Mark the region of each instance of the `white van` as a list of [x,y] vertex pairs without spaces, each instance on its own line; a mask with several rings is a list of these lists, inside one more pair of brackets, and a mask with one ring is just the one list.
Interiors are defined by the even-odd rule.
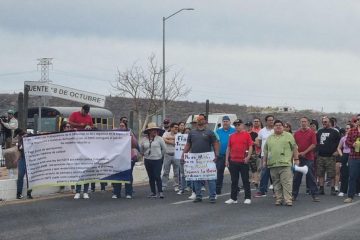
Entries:
[[[237,118],[236,114],[218,113],[212,113],[208,115],[208,129],[212,130],[215,132],[218,128],[222,127],[222,120],[223,116],[228,116],[230,119],[231,125]],[[191,127],[191,122],[199,115],[190,115],[187,120],[186,123],[186,127]]]

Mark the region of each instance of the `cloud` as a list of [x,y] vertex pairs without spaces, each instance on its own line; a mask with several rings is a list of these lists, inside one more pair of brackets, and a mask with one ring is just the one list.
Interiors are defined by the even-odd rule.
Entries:
[[40,72],[36,71],[37,58],[46,57],[54,57],[54,64],[50,76],[54,83],[104,94],[114,93],[108,83],[115,79],[117,67],[122,70],[132,65],[135,60],[144,65],[146,59],[151,53],[155,53],[161,63],[162,49],[162,17],[167,16],[184,7],[192,7],[196,10],[183,12],[166,21],[166,62],[175,71],[182,71],[186,84],[194,89],[188,99],[200,101],[207,99],[212,101],[253,105],[290,105],[300,109],[307,108],[330,111],[346,110],[351,111],[360,111],[353,102],[360,102],[354,87],[359,78],[359,47],[360,3],[354,0],[334,1],[336,0],[272,1],[251,0],[245,1],[162,1],[158,0],[150,1],[63,1],[1,1],[0,30],[2,51],[0,81],[8,83],[2,86],[1,91],[20,91],[24,80],[39,80]]

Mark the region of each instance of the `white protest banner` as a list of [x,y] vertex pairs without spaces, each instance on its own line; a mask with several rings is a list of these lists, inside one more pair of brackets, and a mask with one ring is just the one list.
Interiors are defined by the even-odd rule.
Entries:
[[185,163],[184,166],[185,178],[187,181],[204,180],[216,180],[217,178],[217,172],[216,165],[213,161],[215,157],[214,152],[207,152],[203,153],[188,153],[184,154],[184,159]]
[[131,139],[130,132],[112,131],[79,131],[75,132],[67,132],[26,137],[23,139],[24,143],[24,149],[28,178],[30,187],[45,186],[73,185],[76,183],[82,184],[97,181],[120,182],[126,182],[130,181],[131,167]]
[[79,102],[100,107],[104,107],[106,98],[105,96],[94,93],[84,91],[66,87],[45,82],[35,81],[26,81],[24,84],[29,86],[29,95],[34,96],[50,96],[68,100]]
[[175,151],[174,158],[176,159],[180,159],[182,154],[187,141],[188,134],[181,134],[177,133],[175,137]]

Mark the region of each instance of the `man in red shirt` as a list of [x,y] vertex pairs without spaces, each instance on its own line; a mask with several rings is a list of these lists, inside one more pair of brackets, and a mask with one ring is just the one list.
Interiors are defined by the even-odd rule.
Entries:
[[349,170],[349,179],[348,196],[349,197],[344,200],[345,203],[351,203],[353,200],[355,194],[357,178],[358,179],[360,175],[360,114],[357,115],[356,127],[350,130],[347,136],[346,141],[346,145],[350,148],[351,152],[350,153],[348,162]]
[[[299,166],[307,166],[309,170],[306,176],[306,180],[308,188],[309,186],[310,191],[313,201],[317,202],[319,201],[318,194],[318,190],[314,173],[314,161],[315,157],[314,150],[317,145],[316,134],[309,126],[309,119],[306,117],[302,117],[300,120],[300,124],[301,128],[297,131],[296,131],[294,135],[295,141],[298,147],[299,156],[299,160],[295,161],[295,164]],[[299,188],[301,183],[303,174],[300,172],[294,172],[293,189],[292,193],[293,197],[293,201],[295,201],[297,197],[299,192]]]
[[244,187],[245,195],[245,199],[244,204],[251,204],[251,194],[249,178],[249,165],[248,163],[252,153],[253,149],[253,142],[249,133],[245,130],[245,126],[241,119],[236,119],[233,124],[236,128],[236,132],[230,135],[227,148],[226,155],[226,166],[228,166],[231,176],[231,198],[224,203],[229,204],[237,203],[238,188],[239,176],[240,172],[242,180]]
[[[73,112],[70,116],[68,121],[69,123],[73,128],[78,130],[89,129],[93,128],[93,124],[91,115],[89,114],[90,108],[91,107],[87,104],[83,106],[81,110],[77,112]],[[89,187],[89,183],[85,183],[87,184],[84,184],[83,197],[85,199],[89,199],[88,191]],[[76,193],[74,197],[74,199],[80,199],[81,187],[81,185],[76,184]]]
[[83,106],[81,110],[77,112],[74,112],[70,115],[68,123],[74,128],[78,130],[88,129],[89,128],[93,128],[93,123],[91,115],[89,114],[90,108],[90,106],[86,104],[86,105]]

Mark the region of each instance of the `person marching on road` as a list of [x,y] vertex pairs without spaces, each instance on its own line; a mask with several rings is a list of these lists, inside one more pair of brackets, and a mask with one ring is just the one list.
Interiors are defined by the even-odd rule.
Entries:
[[231,198],[224,203],[229,204],[237,203],[239,177],[240,172],[242,180],[244,187],[245,195],[245,199],[244,204],[251,204],[251,192],[249,178],[249,165],[248,163],[253,151],[253,142],[249,133],[245,129],[242,119],[238,119],[233,122],[236,128],[236,132],[230,136],[226,153],[226,166],[228,166],[231,176]]
[[216,134],[218,135],[220,144],[219,156],[218,156],[216,164],[217,171],[216,190],[216,194],[220,196],[221,193],[223,182],[225,166],[225,157],[228,145],[229,137],[232,134],[236,132],[235,128],[231,126],[231,124],[229,116],[223,116],[222,121],[222,127],[216,130]]
[[[89,105],[85,104],[80,111],[74,112],[69,116],[68,122],[74,130],[81,130],[90,129],[93,127],[93,123],[91,115],[89,113],[90,109]],[[89,187],[89,183],[85,183],[84,185],[83,196],[84,199],[88,199],[90,198],[88,193]],[[81,195],[80,196],[81,190],[81,185],[76,185],[76,193],[74,197],[74,199],[80,199]]]
[[[184,154],[189,152],[194,153],[204,153],[214,151],[215,157],[214,162],[216,163],[219,150],[219,144],[217,140],[216,136],[214,132],[206,128],[206,120],[203,115],[199,115],[196,120],[197,121],[197,125],[196,129],[191,130],[188,136],[186,146],[185,144],[183,155],[182,153],[181,161],[184,162]],[[209,191],[209,195],[210,203],[216,203],[216,180],[208,180]],[[202,181],[193,181],[195,188],[196,197],[194,201],[196,203],[202,201],[202,192],[201,194]]]
[[323,117],[322,120],[323,127],[317,133],[317,148],[318,152],[317,167],[317,174],[319,178],[319,184],[320,188],[319,192],[320,196],[325,194],[324,189],[324,183],[325,173],[327,173],[327,177],[331,179],[331,195],[336,195],[335,186],[336,165],[336,161],[335,156],[338,154],[337,151],[338,144],[340,140],[340,136],[339,131],[331,127],[330,121],[328,117]]
[[264,148],[264,165],[270,169],[270,173],[273,181],[276,200],[275,205],[282,205],[284,200],[286,206],[292,206],[292,196],[293,174],[291,168],[294,159],[296,165],[300,164],[299,163],[298,152],[294,137],[289,133],[284,131],[283,122],[280,120],[276,120],[274,123],[274,133],[269,136],[266,141]]
[[[320,201],[318,197],[318,189],[316,183],[316,178],[314,174],[314,161],[315,157],[314,150],[317,144],[316,140],[316,136],[315,132],[311,129],[309,125],[310,123],[308,117],[302,117],[300,120],[300,129],[295,132],[294,136],[296,143],[298,147],[299,155],[299,166],[308,166],[308,171],[306,175],[306,182],[310,193],[314,202]],[[297,200],[296,199],[298,195],[301,182],[303,174],[299,172],[294,172],[293,191],[293,200]]]
[[[267,138],[274,132],[273,127],[274,129],[274,116],[272,115],[267,115],[265,118],[266,126],[259,131],[258,136],[255,142],[256,147],[257,146],[261,146],[261,158],[263,158],[264,154],[264,148]],[[255,197],[266,197],[267,190],[270,177],[270,171],[263,163],[263,159],[261,159],[261,163],[260,182],[260,186],[259,190],[255,195]]]

